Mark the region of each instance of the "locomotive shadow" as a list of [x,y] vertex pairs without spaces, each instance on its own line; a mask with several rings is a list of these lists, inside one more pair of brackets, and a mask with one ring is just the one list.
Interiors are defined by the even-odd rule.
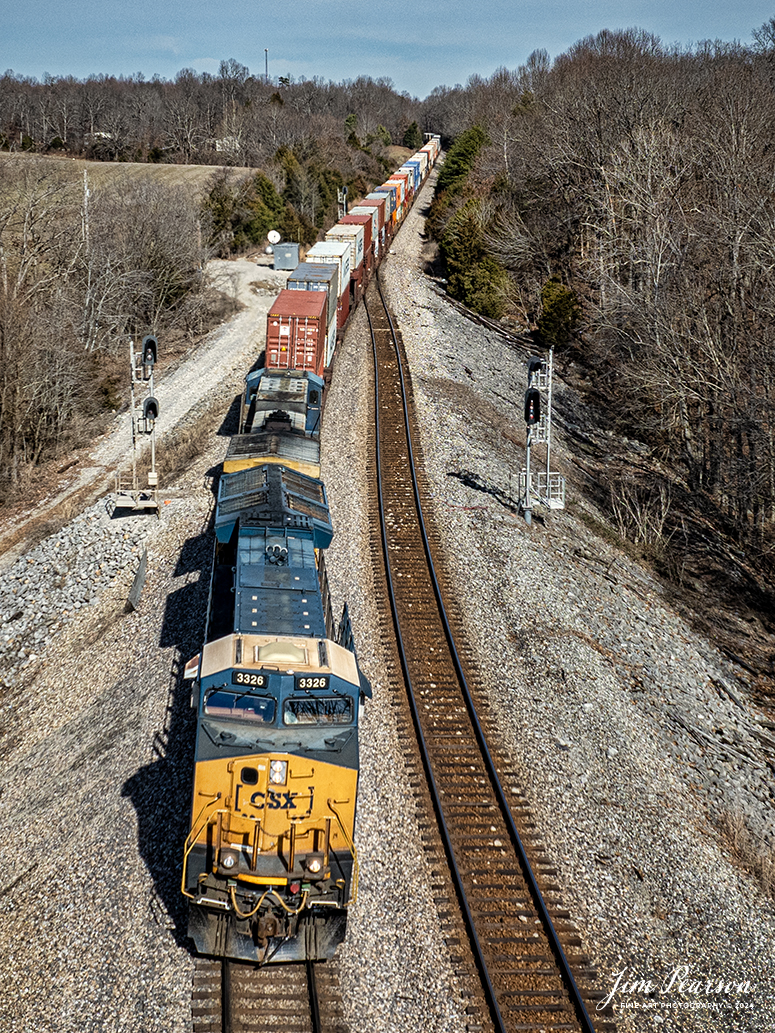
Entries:
[[237,394],[234,398],[217,432],[217,436],[222,437],[231,437],[239,433],[239,421],[241,401],[241,394]]
[[195,712],[190,706],[191,684],[183,679],[183,666],[201,647],[207,609],[208,577],[212,547],[212,528],[184,543],[174,576],[191,576],[199,571],[199,578],[188,582],[167,596],[159,646],[175,650],[164,726],[156,731],[151,745],[155,760],[137,771],[122,786],[121,795],[130,799],[136,811],[138,831],[138,850],[153,880],[151,911],[157,923],[168,928],[177,945],[193,954],[193,945],[187,935],[187,905],[180,889],[183,847],[189,828],[190,795],[194,768]]

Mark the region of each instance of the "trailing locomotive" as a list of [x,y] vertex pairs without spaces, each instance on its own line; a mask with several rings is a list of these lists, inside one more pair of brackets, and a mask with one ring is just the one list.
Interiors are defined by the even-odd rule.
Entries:
[[[334,620],[323,556],[333,537],[325,488],[320,478],[319,430],[325,367],[329,366],[345,292],[355,303],[364,284],[363,275],[340,290],[342,270],[349,265],[365,225],[383,230],[367,204],[366,219],[351,222],[329,251],[338,273],[313,270],[296,279],[300,288],[283,292],[268,316],[267,367],[247,374],[240,412],[240,432],[230,442],[219,484],[215,521],[215,546],[204,647],[186,667],[185,676],[194,681],[191,704],[197,707],[197,732],[190,830],[184,847],[181,888],[189,903],[189,933],[200,953],[262,963],[329,959],[345,934],[347,909],[357,895],[358,862],[354,839],[359,762],[358,725],[363,703],[372,693],[358,666],[346,606],[338,623]],[[400,189],[395,185],[375,199],[383,215]]]

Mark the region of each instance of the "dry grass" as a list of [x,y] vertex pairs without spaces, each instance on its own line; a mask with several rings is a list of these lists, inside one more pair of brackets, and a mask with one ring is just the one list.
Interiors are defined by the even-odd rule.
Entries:
[[741,807],[737,806],[731,811],[724,812],[719,819],[720,830],[736,862],[756,880],[764,894],[771,897],[775,897],[775,850],[772,845],[754,834],[750,829]]
[[[83,159],[13,152],[0,152],[0,176],[13,175],[22,168],[22,163],[28,162],[47,163],[67,180],[81,184],[86,170],[91,187],[100,188],[118,184],[130,184],[147,180],[171,187],[184,186],[191,188],[196,194],[203,194],[214,174],[219,170],[220,166],[135,163],[123,162],[96,162]],[[241,167],[232,169],[235,175],[253,173],[255,169]]]

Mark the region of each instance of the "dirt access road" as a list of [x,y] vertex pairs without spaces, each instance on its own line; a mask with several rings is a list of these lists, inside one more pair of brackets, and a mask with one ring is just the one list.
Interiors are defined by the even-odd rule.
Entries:
[[[157,450],[163,449],[164,439],[197,404],[203,401],[210,390],[235,370],[248,370],[265,344],[265,316],[279,291],[286,283],[288,272],[273,270],[270,257],[260,256],[258,260],[212,260],[207,271],[212,285],[242,306],[236,315],[210,332],[183,360],[157,379],[154,388],[161,412],[157,425]],[[116,416],[112,428],[88,448],[79,450],[67,464],[45,502],[35,502],[0,520],[0,569],[4,569],[18,557],[35,535],[60,512],[66,520],[83,506],[113,489],[116,469],[131,462],[132,446],[130,414],[125,412]],[[164,347],[163,335],[159,343],[160,353]]]

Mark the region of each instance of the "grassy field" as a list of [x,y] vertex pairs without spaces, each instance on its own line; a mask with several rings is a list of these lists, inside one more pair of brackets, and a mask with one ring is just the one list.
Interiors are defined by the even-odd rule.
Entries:
[[[15,152],[11,153],[0,152],[0,174],[3,178],[16,176],[25,162],[32,162],[50,164],[51,168],[59,170],[65,178],[82,183],[85,169],[91,186],[99,188],[120,182],[126,184],[147,179],[170,186],[187,186],[197,193],[203,194],[212,177],[222,167],[207,165],[188,165],[115,162],[96,162],[73,158]],[[231,170],[236,174],[248,174],[257,170],[239,167]]]
[[[155,164],[122,162],[98,162],[75,158],[14,152],[0,152],[0,177],[15,176],[24,162],[40,162],[50,164],[53,169],[59,169],[66,178],[82,183],[85,169],[91,186],[99,188],[120,182],[125,184],[147,179],[170,186],[185,186],[202,195],[213,176],[223,166],[203,165]],[[387,151],[396,168],[409,158],[412,152],[405,147],[391,146]],[[229,166],[234,175],[246,175],[259,170],[250,168]]]

